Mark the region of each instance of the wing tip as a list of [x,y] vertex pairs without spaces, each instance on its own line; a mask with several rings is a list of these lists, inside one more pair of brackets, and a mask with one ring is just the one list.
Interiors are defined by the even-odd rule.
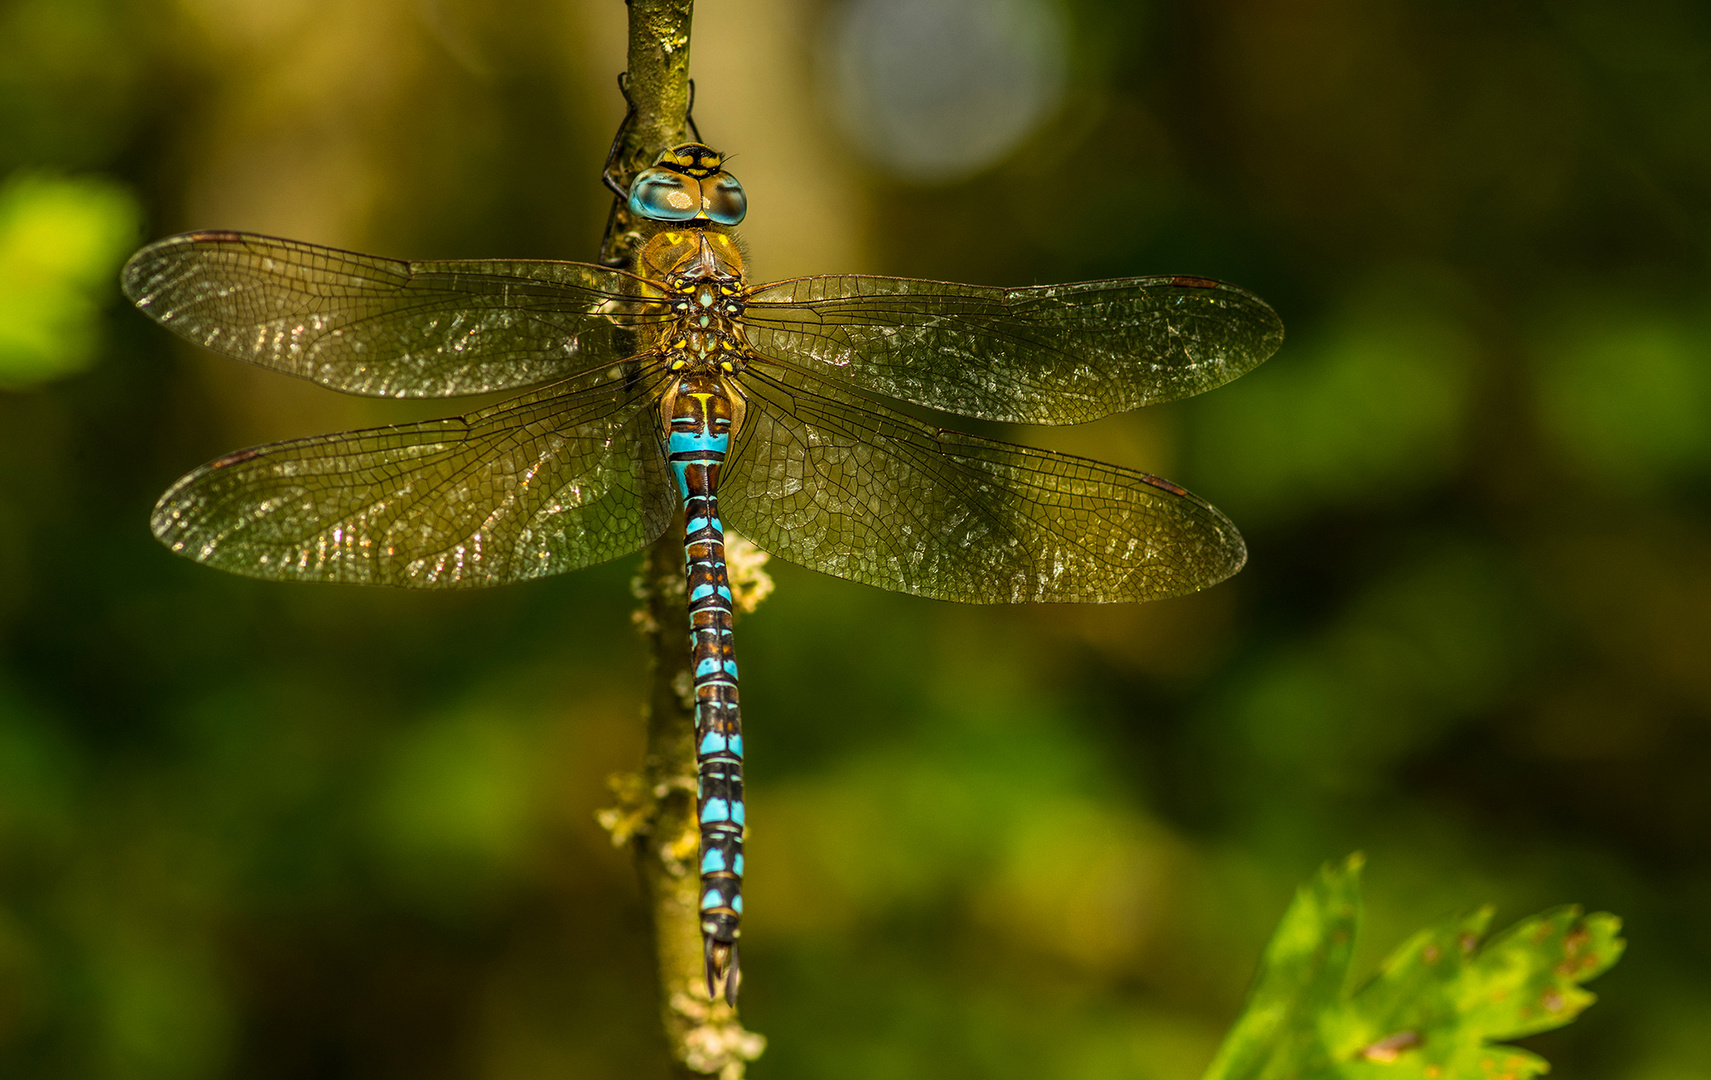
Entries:
[[1285,325],[1275,310],[1262,300],[1260,302],[1269,318],[1269,323],[1261,336],[1259,349],[1260,363],[1267,359],[1278,351],[1285,339],[1286,333]]
[[246,234],[230,230],[198,230],[168,236],[148,243],[132,254],[120,271],[121,292],[138,307],[145,307],[151,300],[151,287],[158,273],[161,260],[175,250],[201,244],[226,243],[243,243],[247,238]]
[[1228,580],[1245,567],[1249,554],[1245,539],[1233,521],[1217,507],[1179,485],[1147,475],[1146,481],[1153,486],[1182,498],[1193,505],[1195,512],[1190,512],[1183,522],[1184,531],[1209,555],[1201,564],[1202,572],[1190,581],[1185,588],[1174,589],[1139,599],[1166,599],[1191,595],[1211,588]]
[[122,294],[137,307],[145,307],[150,300],[148,285],[151,274],[148,268],[164,241],[158,241],[140,248],[129,257],[120,270],[119,279]]

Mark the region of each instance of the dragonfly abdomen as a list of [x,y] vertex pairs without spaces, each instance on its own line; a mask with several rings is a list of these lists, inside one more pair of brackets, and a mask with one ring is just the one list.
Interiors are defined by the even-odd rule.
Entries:
[[697,816],[700,830],[700,916],[709,996],[723,980],[726,999],[734,1005],[738,980],[737,940],[742,907],[743,839],[745,819],[742,772],[742,740],[736,666],[732,641],[733,611],[717,497],[718,478],[735,426],[732,398],[715,372],[699,369],[685,373],[663,403],[667,432],[667,456],[684,505],[686,574],[690,620],[690,660],[693,678],[698,776]]

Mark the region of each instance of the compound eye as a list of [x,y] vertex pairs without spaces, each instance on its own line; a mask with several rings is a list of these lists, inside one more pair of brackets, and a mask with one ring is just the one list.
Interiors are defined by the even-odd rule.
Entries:
[[628,207],[632,213],[654,220],[672,222],[692,220],[701,214],[701,198],[700,185],[694,180],[664,168],[654,167],[645,170],[637,176],[629,194]]
[[701,187],[704,205],[702,211],[706,217],[721,225],[733,226],[740,223],[746,215],[746,195],[740,183],[730,174],[721,172],[716,176],[702,182]]

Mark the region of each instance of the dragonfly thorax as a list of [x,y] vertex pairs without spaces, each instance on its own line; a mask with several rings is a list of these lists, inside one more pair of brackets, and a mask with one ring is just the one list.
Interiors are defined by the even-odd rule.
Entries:
[[701,325],[701,316],[670,328],[660,346],[670,370],[677,371],[692,367],[715,368],[728,372],[740,372],[746,359],[747,347],[736,324],[719,317],[712,318],[708,325]]
[[734,240],[725,233],[705,228],[664,229],[650,238],[637,255],[636,269],[643,277],[672,286],[683,281],[716,277],[740,288],[744,275],[743,258]]
[[679,370],[691,366],[716,367],[729,372],[740,370],[747,351],[739,320],[743,310],[740,280],[727,273],[710,272],[698,264],[685,271],[672,274],[667,281],[668,308],[675,317],[662,343],[671,370]]
[[669,305],[673,314],[682,320],[692,321],[706,328],[716,319],[735,320],[741,317],[744,309],[739,281],[726,275],[700,276],[682,274],[673,276],[669,283]]
[[638,267],[662,294],[657,300],[673,317],[663,331],[657,347],[674,371],[697,365],[732,372],[740,370],[748,350],[739,323],[744,310],[741,256],[729,235],[702,229],[667,230],[651,237],[638,256]]

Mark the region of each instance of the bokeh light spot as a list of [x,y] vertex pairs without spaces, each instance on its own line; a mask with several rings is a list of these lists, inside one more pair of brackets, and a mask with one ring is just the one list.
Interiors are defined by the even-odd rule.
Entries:
[[1056,107],[1062,94],[1066,64],[1066,34],[1056,9],[1040,0],[854,0],[833,14],[828,24],[823,75],[826,96],[843,128],[880,166],[900,178],[918,183],[948,183],[970,176],[1008,156]]

